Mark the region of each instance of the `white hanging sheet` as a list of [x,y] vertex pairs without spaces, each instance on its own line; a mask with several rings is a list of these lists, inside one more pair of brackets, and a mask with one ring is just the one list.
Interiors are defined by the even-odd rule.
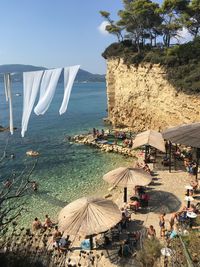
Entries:
[[43,115],[48,109],[54,96],[57,84],[62,70],[62,68],[57,69],[49,70],[44,71],[44,73],[41,84],[40,91],[40,95],[39,100],[35,108],[34,107],[34,111],[36,115]]
[[8,103],[8,92],[7,85],[8,77],[8,73],[5,73],[4,76],[4,86],[5,92],[6,100]]
[[35,102],[36,97],[40,87],[41,79],[43,75],[44,71],[36,71],[34,72],[24,72],[23,75],[23,110],[22,121],[22,125],[21,134],[23,138],[24,136],[24,135],[27,130],[29,120],[33,106]]
[[4,85],[5,89],[6,101],[9,101],[9,109],[10,125],[10,132],[13,136],[13,115],[12,102],[12,98],[11,81],[11,74],[9,73],[5,73],[4,76]]
[[62,103],[59,111],[60,115],[61,115],[66,112],[70,96],[73,84],[77,73],[80,67],[80,65],[75,65],[77,66],[73,66],[64,68],[64,95]]

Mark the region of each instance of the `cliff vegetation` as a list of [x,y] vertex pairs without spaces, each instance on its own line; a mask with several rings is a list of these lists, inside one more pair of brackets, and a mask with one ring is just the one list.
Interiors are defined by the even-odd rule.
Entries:
[[[200,31],[200,0],[164,0],[161,5],[150,0],[123,0],[124,9],[118,11],[119,20],[115,22],[110,18],[110,13],[106,11],[100,11],[101,15],[110,23],[105,29],[111,34],[115,34],[119,42],[111,44],[102,54],[105,59],[114,58],[118,58],[123,59],[124,63],[128,65],[133,65],[137,66],[144,63],[159,64],[165,68],[167,74],[166,77],[171,84],[175,87],[177,91],[183,91],[188,94],[192,94],[195,92],[200,92]],[[192,41],[182,44],[174,44],[181,40],[180,31],[183,29],[191,34]]]

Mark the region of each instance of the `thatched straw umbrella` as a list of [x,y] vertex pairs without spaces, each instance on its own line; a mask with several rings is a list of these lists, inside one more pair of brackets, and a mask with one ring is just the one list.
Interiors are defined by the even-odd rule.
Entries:
[[93,248],[92,237],[93,235],[104,232],[108,230],[117,224],[121,219],[121,213],[117,205],[113,201],[101,198],[83,197],[69,204],[62,209],[59,215],[58,220],[59,224],[59,229],[68,235],[77,236],[75,235],[84,236],[90,236],[90,241],[91,249]]
[[147,151],[149,147],[150,146],[155,148],[163,152],[165,152],[165,145],[163,137],[161,133],[153,130],[150,130],[143,132],[136,135],[135,139],[134,139],[132,148],[137,148],[141,146],[145,145],[145,160],[147,156]]
[[124,187],[124,202],[127,202],[127,187],[144,186],[148,185],[152,180],[152,179],[151,175],[146,172],[142,169],[138,168],[131,168],[122,167],[118,168],[109,172],[103,176],[103,179],[114,186],[117,186]]

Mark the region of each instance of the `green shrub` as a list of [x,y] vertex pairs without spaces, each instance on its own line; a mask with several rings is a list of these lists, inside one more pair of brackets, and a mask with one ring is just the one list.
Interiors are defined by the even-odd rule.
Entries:
[[167,78],[172,85],[179,91],[181,90],[187,93],[192,94],[196,92],[200,92],[200,36],[193,41],[180,45],[176,45],[172,47],[168,48],[153,48],[148,45],[141,47],[141,53],[138,54],[136,45],[132,44],[130,40],[126,40],[120,43],[114,43],[109,46],[102,54],[104,58],[115,57],[119,57],[123,59],[125,64],[138,66],[139,64],[147,62],[153,64],[159,64],[165,67],[167,74]]
[[153,267],[158,258],[161,256],[161,252],[160,252],[162,247],[158,239],[147,239],[144,241],[143,248],[141,251],[140,250],[137,256],[138,261],[143,265],[141,266],[148,267]]
[[200,256],[199,252],[200,244],[200,233],[195,231],[190,231],[190,234],[187,236],[183,238],[183,240],[189,253],[190,257],[194,264],[194,266],[198,266],[198,264],[200,261]]

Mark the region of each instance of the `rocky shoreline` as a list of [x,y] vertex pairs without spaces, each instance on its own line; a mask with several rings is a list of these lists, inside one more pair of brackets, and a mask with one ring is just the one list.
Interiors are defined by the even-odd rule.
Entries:
[[79,134],[81,135],[76,135],[72,137],[66,137],[66,139],[72,142],[76,142],[75,143],[88,145],[99,149],[104,152],[115,153],[116,153],[129,157],[137,157],[138,151],[128,147],[124,147],[120,145],[116,144],[108,144],[106,141],[106,139],[100,140],[95,139],[92,134]]

